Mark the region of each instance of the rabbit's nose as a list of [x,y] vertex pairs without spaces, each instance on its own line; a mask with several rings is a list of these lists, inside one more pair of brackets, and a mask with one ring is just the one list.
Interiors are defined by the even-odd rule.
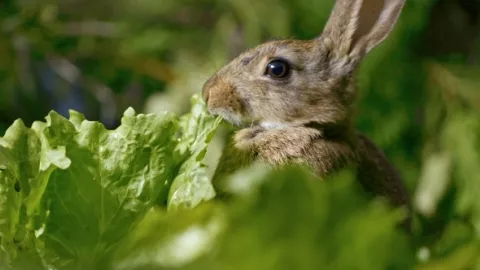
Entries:
[[235,92],[235,88],[224,80],[219,78],[218,76],[214,76],[207,81],[203,87],[202,92],[203,101],[204,100],[209,111],[214,111],[219,109],[226,110],[232,110],[237,112],[241,110],[242,105],[241,105]]
[[215,75],[214,75],[209,79],[208,79],[206,83],[203,85],[202,92],[202,96],[204,101],[208,108],[208,102],[210,98],[211,94],[211,90],[216,84],[217,80],[217,76]]

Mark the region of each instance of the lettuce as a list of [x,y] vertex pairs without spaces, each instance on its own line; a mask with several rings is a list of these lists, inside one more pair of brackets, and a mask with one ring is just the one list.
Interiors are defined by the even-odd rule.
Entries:
[[202,162],[206,152],[208,144],[213,138],[214,133],[221,121],[219,117],[213,121],[211,116],[205,113],[205,109],[204,104],[200,101],[198,96],[192,97],[192,108],[190,113],[181,117],[179,123],[182,135],[178,140],[178,144],[175,150],[181,165],[177,175],[173,181],[169,194],[168,205],[169,209],[186,208],[191,208],[203,201],[210,200],[215,196],[215,192],[207,175],[205,166]]
[[[206,177],[190,173],[203,170],[202,160],[206,145],[219,121],[208,115],[200,98],[194,95],[192,113],[179,118],[168,112],[162,115],[137,115],[131,107],[124,114],[119,127],[114,130],[108,130],[100,123],[86,120],[80,113],[71,111],[69,120],[52,111],[46,118],[46,122],[36,122],[29,129],[18,119],[0,140],[0,257],[5,265],[18,269],[29,269],[33,267],[49,269],[100,269],[105,266],[111,253],[117,248],[121,240],[132,231],[154,205],[185,205],[193,207],[201,201],[209,199],[214,195],[213,188]],[[187,196],[178,195],[189,185],[193,186],[198,193],[193,201]],[[182,183],[168,202],[168,193],[172,183]]]

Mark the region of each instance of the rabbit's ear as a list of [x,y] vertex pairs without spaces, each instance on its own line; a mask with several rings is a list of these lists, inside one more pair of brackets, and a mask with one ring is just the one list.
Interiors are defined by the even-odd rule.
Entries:
[[360,57],[372,49],[386,38],[393,28],[406,0],[336,0],[331,14],[323,32],[320,38],[331,44],[333,52],[338,56],[347,56]]

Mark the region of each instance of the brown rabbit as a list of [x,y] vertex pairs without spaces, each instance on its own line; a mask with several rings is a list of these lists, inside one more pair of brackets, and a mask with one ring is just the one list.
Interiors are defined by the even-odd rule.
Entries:
[[367,138],[354,130],[352,123],[352,104],[356,93],[354,73],[363,56],[387,37],[391,31],[404,5],[404,0],[337,0],[322,34],[313,40],[287,40],[271,41],[245,52],[223,67],[206,82],[203,88],[203,97],[210,113],[217,115],[242,128],[232,138],[232,148],[227,146],[216,172],[214,182],[222,175],[256,160],[261,160],[273,165],[297,162],[308,164],[321,176],[347,166],[354,166],[357,171],[357,177],[366,190],[378,195],[386,195],[394,206],[408,205],[408,196],[400,177],[381,151]]

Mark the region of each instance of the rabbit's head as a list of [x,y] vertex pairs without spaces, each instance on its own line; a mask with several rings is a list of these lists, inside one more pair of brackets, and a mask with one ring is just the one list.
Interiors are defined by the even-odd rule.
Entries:
[[265,128],[275,128],[280,126],[303,125],[308,123],[329,124],[339,124],[348,120],[351,104],[354,98],[354,72],[363,56],[387,37],[391,31],[402,9],[405,0],[337,0],[322,34],[313,40],[288,40],[270,41],[243,53],[223,67],[206,82],[203,88],[203,97],[211,114],[222,116],[226,120],[238,126],[251,125],[259,125]]

